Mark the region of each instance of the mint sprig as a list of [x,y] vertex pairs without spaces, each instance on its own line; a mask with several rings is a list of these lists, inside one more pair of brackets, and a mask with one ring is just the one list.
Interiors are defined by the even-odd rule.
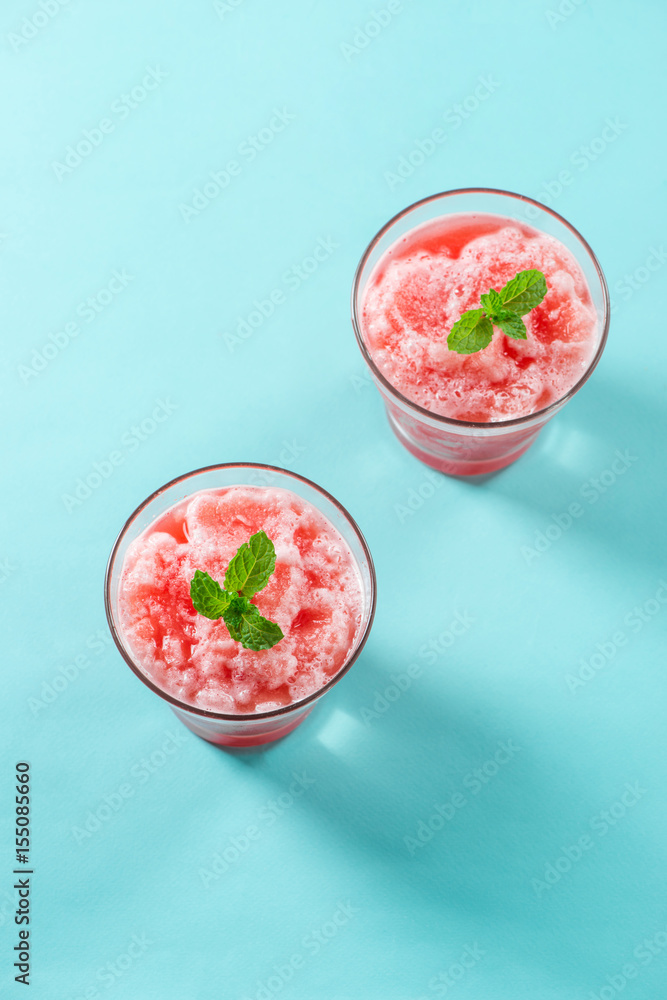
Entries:
[[238,592],[249,598],[264,588],[275,569],[276,556],[273,543],[263,531],[259,531],[240,547],[230,562],[226,572],[224,582],[225,590],[232,592]]
[[199,613],[212,620],[217,620],[226,612],[232,600],[234,595],[222,589],[219,583],[212,578],[207,572],[196,570],[190,585],[190,595],[195,608]]
[[502,303],[506,308],[519,315],[524,315],[536,306],[540,304],[547,293],[547,286],[545,276],[541,271],[531,269],[520,272],[504,286],[500,293]]
[[224,581],[224,589],[207,572],[196,570],[190,585],[190,597],[197,612],[212,620],[223,619],[232,638],[241,643],[244,648],[256,651],[271,648],[284,637],[281,627],[262,616],[250,598],[265,587],[275,568],[276,557],[273,543],[263,531],[259,531],[238,549],[228,566]]
[[234,599],[231,607],[224,613],[223,617],[232,638],[242,644],[245,649],[258,650],[271,648],[284,637],[280,627],[262,616],[256,606],[244,597]]
[[492,341],[494,324],[512,339],[527,339],[526,327],[521,317],[542,302],[548,290],[544,274],[540,270],[530,269],[520,272],[499,291],[492,289],[486,294],[481,295],[480,300],[482,308],[467,310],[452,327],[447,339],[448,348],[460,354],[472,354],[484,349]]

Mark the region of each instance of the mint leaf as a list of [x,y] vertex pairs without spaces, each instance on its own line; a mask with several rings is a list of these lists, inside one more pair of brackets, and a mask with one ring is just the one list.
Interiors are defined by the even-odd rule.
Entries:
[[448,348],[462,354],[471,354],[483,349],[491,342],[493,334],[493,327],[489,319],[485,317],[483,309],[467,310],[454,325],[447,339]]
[[232,638],[236,641],[241,642],[240,626],[241,628],[243,614],[250,603],[248,598],[234,594],[230,596],[230,602],[229,606],[224,612],[222,616]]
[[214,579],[206,572],[196,570],[190,585],[190,594],[192,602],[197,612],[212,620],[219,619],[225,612],[232,598],[231,594],[226,593]]
[[499,327],[504,334],[515,339],[527,340],[527,333],[525,325],[521,317],[515,313],[508,310],[501,310],[493,319],[494,324]]
[[531,269],[520,272],[500,290],[500,296],[505,307],[515,313],[523,315],[542,302],[548,290],[544,274],[538,270]]
[[263,531],[259,531],[238,549],[228,566],[225,578],[225,589],[206,572],[196,570],[190,585],[190,593],[193,604],[197,612],[212,620],[223,619],[233,640],[240,642],[245,649],[258,650],[271,648],[285,636],[279,626],[263,617],[248,598],[265,587],[275,568],[276,557],[273,543]]
[[491,289],[488,294],[482,294],[480,298],[481,304],[488,317],[495,323],[495,315],[503,308],[503,302],[500,294],[495,289]]
[[247,543],[242,544],[230,562],[224,580],[225,590],[232,592],[240,592],[243,596],[250,597],[265,587],[275,568],[276,555],[273,543],[261,529],[257,534],[252,535]]
[[526,327],[521,317],[542,302],[548,290],[544,274],[535,268],[521,271],[498,292],[494,288],[480,296],[481,308],[466,311],[453,326],[447,339],[448,348],[462,354],[471,354],[483,349],[492,341],[494,324],[506,335],[515,339],[527,339]]
[[227,622],[227,612],[224,617],[232,638],[240,641],[244,648],[256,651],[271,648],[284,637],[280,627],[262,616],[256,606],[249,602],[246,597],[247,605],[242,611],[234,610],[232,623]]

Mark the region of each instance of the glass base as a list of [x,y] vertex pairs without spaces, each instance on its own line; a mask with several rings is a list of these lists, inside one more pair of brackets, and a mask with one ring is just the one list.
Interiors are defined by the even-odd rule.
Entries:
[[215,745],[223,747],[248,748],[270,743],[280,739],[292,732],[306,717],[312,709],[310,705],[295,717],[293,713],[264,721],[251,721],[239,716],[239,721],[208,720],[180,711],[172,706],[172,711],[189,730],[199,737]]
[[[389,412],[390,425],[401,443],[420,461],[446,475],[467,477],[489,475],[510,465],[526,452],[544,426],[582,386],[598,363],[606,342],[609,324],[609,296],[604,276],[590,247],[577,231],[564,219],[543,205],[514,192],[482,188],[469,188],[443,192],[421,200],[394,216],[373,238],[362,257],[355,275],[352,294],[352,320],[356,338],[365,362]],[[361,330],[367,290],[375,280],[376,268],[384,268],[384,255],[403,240],[419,235],[419,228],[437,220],[457,216],[496,216],[503,220],[514,220],[521,229],[528,222],[540,232],[559,241],[573,257],[588,288],[597,323],[595,352],[578,381],[560,398],[534,413],[489,422],[460,420],[433,412],[407,397],[389,382],[369,350]],[[443,377],[442,388],[447,384]]]
[[405,448],[418,459],[432,468],[447,475],[468,477],[493,473],[507,467],[523,455],[535,441],[541,428],[510,433],[501,437],[464,440],[460,442],[443,432],[436,436],[431,432],[424,433],[419,427],[414,436],[408,434],[387,406],[387,414],[390,425],[396,437]]

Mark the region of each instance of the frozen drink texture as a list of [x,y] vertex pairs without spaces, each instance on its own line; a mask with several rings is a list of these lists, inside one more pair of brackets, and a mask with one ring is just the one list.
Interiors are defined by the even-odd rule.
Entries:
[[[289,705],[321,689],[344,665],[361,626],[362,586],[351,551],[334,526],[314,506],[287,489],[275,487],[233,486],[195,493],[164,513],[130,544],[124,560],[118,599],[120,628],[143,670],[153,683],[182,702],[206,710],[232,714],[263,712]],[[226,568],[240,546],[262,528],[273,542],[276,550],[276,568],[265,588],[251,599],[263,616],[280,625],[285,637],[269,650],[248,650],[232,639],[222,619],[215,622],[195,612],[190,596],[190,581],[198,568],[223,584]]]
[[[410,230],[385,251],[371,274],[361,306],[361,334],[379,371],[407,399],[436,414],[462,421],[489,423],[534,414],[562,398],[586,372],[598,345],[597,316],[584,275],[570,251],[558,240],[525,224],[501,216],[473,213],[444,216]],[[461,355],[447,348],[447,335],[465,310],[479,308],[481,294],[500,289],[521,270],[537,269],[545,274],[548,290],[545,300],[523,317],[527,330],[527,340],[510,339],[495,327],[491,345],[475,354]]]

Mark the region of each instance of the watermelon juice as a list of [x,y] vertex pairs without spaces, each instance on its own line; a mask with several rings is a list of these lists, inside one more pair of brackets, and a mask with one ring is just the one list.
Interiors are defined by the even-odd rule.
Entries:
[[[357,656],[370,629],[374,607],[374,576],[369,552],[356,525],[338,503],[313,484],[284,471],[266,467],[222,466],[196,472],[159,490],[129,520],[112,553],[107,580],[107,610],[114,637],[123,656],[141,679],[170,703],[178,716],[198,735],[224,745],[245,745],[266,742],[287,733],[305,717],[315,700],[343,674]],[[228,564],[240,546],[258,531],[265,531],[275,546],[276,564],[267,585],[251,599],[262,615],[280,626],[285,636],[270,649],[249,650],[233,639],[222,619],[212,620],[194,610],[189,584],[198,569],[222,584]],[[264,470],[268,487],[244,483],[251,468]]]
[[[353,294],[353,321],[361,349],[386,403],[392,429],[411,452],[440,471],[464,475],[490,472],[511,463],[530,446],[542,426],[587,379],[602,352],[608,328],[608,298],[604,277],[587,243],[559,216],[534,202],[509,193],[482,190],[450,192],[419,203],[393,219],[371,243],[358,269]],[[491,345],[475,354],[464,355],[448,349],[447,335],[465,310],[479,308],[481,294],[500,289],[521,270],[541,270],[549,288],[544,300],[526,315],[527,340],[511,339],[495,327]]]

